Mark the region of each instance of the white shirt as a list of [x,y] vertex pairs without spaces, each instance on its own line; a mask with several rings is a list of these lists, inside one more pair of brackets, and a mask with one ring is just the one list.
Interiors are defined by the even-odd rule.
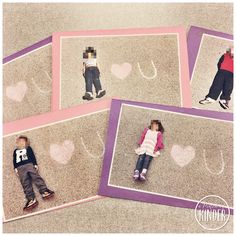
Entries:
[[86,67],[93,66],[97,66],[97,59],[95,58],[87,58],[89,59],[84,59],[84,62]]
[[149,129],[146,134],[142,144],[141,145],[139,150],[139,155],[142,154],[146,153],[148,155],[153,156],[154,150],[157,142],[157,138],[159,131],[153,131]]

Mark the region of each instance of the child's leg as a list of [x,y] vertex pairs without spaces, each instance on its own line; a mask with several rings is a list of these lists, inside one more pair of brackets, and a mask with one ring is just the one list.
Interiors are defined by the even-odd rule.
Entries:
[[218,98],[220,94],[223,89],[224,77],[223,73],[220,69],[215,76],[215,77],[211,86],[209,90],[209,92],[207,96],[205,97],[208,97],[212,99],[217,100],[217,98]]
[[40,176],[38,172],[34,167],[32,164],[29,164],[28,168],[28,172],[31,178],[32,178],[32,182],[35,184],[38,189],[40,194],[42,194],[46,191],[48,190],[48,189],[45,182],[41,176]]
[[92,70],[90,68],[86,68],[85,73],[85,77],[84,75],[85,79],[86,91],[88,93],[92,93],[93,76]]
[[100,73],[98,68],[94,68],[93,73],[93,82],[96,92],[97,96],[96,94],[96,97],[99,98],[103,97],[106,93],[106,91],[102,89],[100,78]]
[[225,75],[224,80],[223,89],[222,93],[220,97],[221,100],[224,100],[229,101],[231,98],[231,94],[233,90],[233,73],[229,72],[225,72],[224,75]]
[[21,184],[22,184],[23,190],[25,194],[26,199],[29,200],[33,199],[35,198],[35,194],[33,188],[31,178],[28,174],[27,169],[28,168],[24,166],[26,165],[22,166],[21,166],[16,169],[18,169],[18,173]]
[[100,80],[100,73],[98,69],[99,68],[94,67],[96,68],[93,68],[93,83],[97,94],[98,92],[98,91],[102,90],[102,88]]
[[143,168],[143,164],[146,156],[146,154],[141,154],[140,156],[139,154],[138,161],[137,159],[135,170],[138,170],[140,173]]
[[142,180],[146,180],[146,177],[147,171],[153,158],[152,156],[146,155],[143,165],[143,167],[142,171],[140,175],[140,179]]

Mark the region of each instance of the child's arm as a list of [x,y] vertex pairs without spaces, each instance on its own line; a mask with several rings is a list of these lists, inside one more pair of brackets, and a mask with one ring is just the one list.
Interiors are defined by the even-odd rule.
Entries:
[[157,140],[156,145],[154,151],[155,152],[156,152],[164,148],[163,140],[163,136],[161,132],[160,132],[157,137]]
[[27,154],[30,158],[34,166],[37,166],[37,163],[35,155],[31,147],[29,145],[27,149]]
[[221,62],[222,63],[224,59],[224,55],[222,55],[217,64],[218,70],[219,70],[221,66]]
[[84,76],[85,73],[85,62],[83,62],[83,69],[82,70]]
[[16,173],[18,176],[18,171],[16,165],[16,152],[14,149],[13,156],[13,166]]
[[14,150],[13,155],[13,166],[15,170],[16,168],[16,150]]
[[146,134],[148,130],[148,128],[145,128],[144,131],[143,131],[141,136],[138,142],[138,145],[141,145],[143,142]]

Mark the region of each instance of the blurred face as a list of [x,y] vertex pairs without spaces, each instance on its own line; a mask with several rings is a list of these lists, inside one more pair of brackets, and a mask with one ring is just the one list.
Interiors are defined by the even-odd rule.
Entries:
[[232,54],[230,55],[233,56],[234,54],[234,49],[235,48],[231,47],[228,49],[228,53]]
[[25,139],[21,138],[19,139],[17,139],[16,143],[17,147],[21,148],[25,148],[26,147],[26,143]]
[[154,130],[158,130],[159,129],[159,125],[157,123],[153,122],[151,126],[151,129]]
[[88,54],[88,58],[92,58],[92,53],[90,51]]
[[233,57],[234,55],[234,48],[230,48],[230,52]]

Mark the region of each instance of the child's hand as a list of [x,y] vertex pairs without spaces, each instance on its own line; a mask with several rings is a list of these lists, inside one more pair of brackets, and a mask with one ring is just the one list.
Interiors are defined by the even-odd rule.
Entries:
[[157,156],[161,155],[160,154],[160,151],[158,151],[153,153]]
[[39,169],[37,165],[34,165],[34,167],[38,172]]
[[17,176],[19,176],[18,171],[17,169],[14,169]]

